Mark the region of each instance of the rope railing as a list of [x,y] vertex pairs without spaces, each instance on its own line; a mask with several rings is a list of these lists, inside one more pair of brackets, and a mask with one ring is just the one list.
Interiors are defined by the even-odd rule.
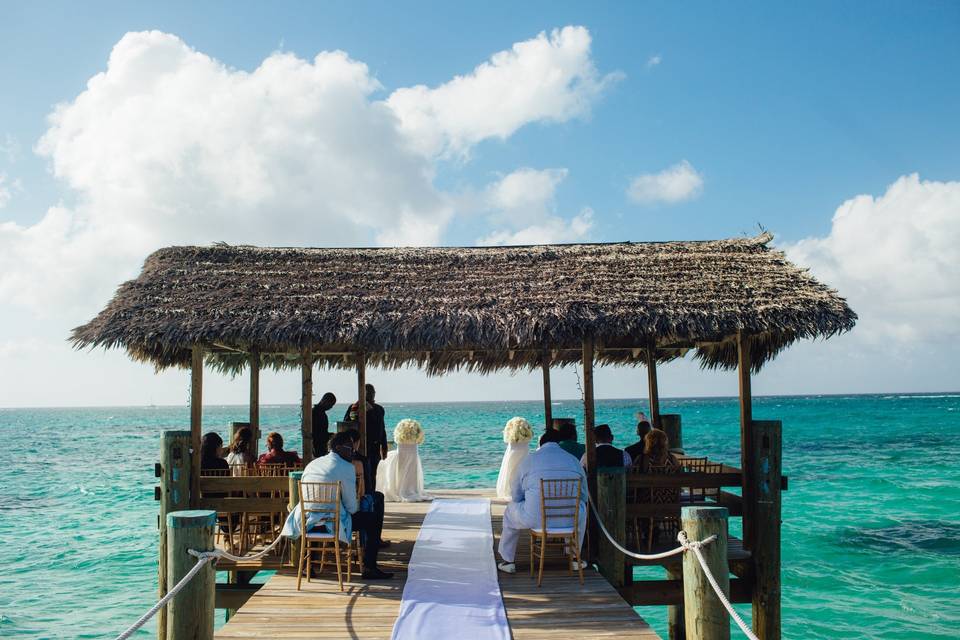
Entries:
[[222,558],[235,562],[250,561],[261,559],[271,551],[283,540],[283,536],[278,536],[271,544],[255,554],[247,556],[238,556],[217,548],[211,551],[198,551],[191,549],[187,550],[188,554],[198,559],[197,563],[149,610],[121,634],[117,636],[115,640],[126,640],[130,637],[145,624],[188,584],[192,578],[210,563]]
[[630,551],[622,546],[607,530],[590,494],[587,493],[588,501],[599,527],[609,542],[619,551],[626,556],[642,560],[657,560],[681,554],[687,551],[692,551],[695,555],[711,586],[729,614],[749,640],[759,640],[738,614],[717,582],[701,552],[701,548],[717,540],[716,534],[699,541],[690,541],[682,529],[678,534],[677,538],[680,545],[676,548],[668,551],[655,554],[641,554]]

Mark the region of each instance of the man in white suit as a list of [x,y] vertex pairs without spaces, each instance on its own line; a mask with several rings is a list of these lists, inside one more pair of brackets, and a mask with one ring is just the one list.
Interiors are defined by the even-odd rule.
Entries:
[[554,431],[548,430],[541,442],[540,447],[526,458],[517,469],[511,489],[512,501],[508,504],[503,517],[503,529],[498,548],[502,560],[498,565],[498,569],[506,573],[516,573],[515,557],[519,537],[523,531],[541,527],[541,491],[540,480],[580,478],[582,482],[581,501],[579,508],[579,536],[578,545],[582,546],[586,517],[587,482],[585,472],[575,457],[564,450],[556,443]]

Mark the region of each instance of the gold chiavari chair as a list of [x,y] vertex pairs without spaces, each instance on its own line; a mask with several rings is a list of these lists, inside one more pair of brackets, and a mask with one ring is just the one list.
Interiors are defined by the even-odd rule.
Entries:
[[[323,570],[326,552],[332,545],[340,590],[343,591],[343,581],[341,563],[341,547],[346,551],[347,581],[351,581],[351,545],[341,545],[340,536],[340,528],[341,490],[340,483],[299,482],[301,534],[302,538],[301,551],[298,566],[297,590],[300,590],[302,576],[305,568],[308,584],[311,580],[312,553],[318,551],[320,555],[320,572]],[[324,531],[308,531],[307,526],[308,519],[315,514],[324,520]]]
[[580,560],[579,535],[579,515],[582,486],[580,477],[571,479],[541,479],[541,526],[530,530],[530,576],[533,577],[535,560],[539,558],[539,569],[537,585],[541,587],[546,553],[548,547],[559,547],[567,558],[569,574],[572,575],[572,561],[576,562],[581,586],[584,582],[582,564]]

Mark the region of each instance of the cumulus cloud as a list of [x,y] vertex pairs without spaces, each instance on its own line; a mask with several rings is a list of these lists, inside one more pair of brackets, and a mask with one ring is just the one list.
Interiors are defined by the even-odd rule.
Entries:
[[914,344],[918,342],[954,342],[960,335],[960,216],[960,182],[922,181],[917,174],[899,177],[881,196],[859,195],[846,201],[835,210],[829,235],[807,239],[784,247],[789,257],[798,264],[809,266],[814,275],[838,289],[861,318],[854,333],[863,340],[880,344]]
[[425,155],[464,154],[475,144],[486,138],[507,138],[524,125],[533,122],[561,122],[588,115],[593,101],[610,85],[624,76],[619,72],[600,75],[591,58],[591,36],[585,27],[568,26],[513,45],[510,50],[498,52],[467,75],[459,76],[435,88],[419,85],[394,91],[387,102],[400,118],[402,130],[408,135],[414,147]]
[[325,246],[343,244],[439,244],[453,215],[453,197],[433,184],[442,155],[452,149],[461,155],[486,138],[504,138],[528,122],[553,122],[581,116],[614,76],[601,76],[592,63],[588,30],[571,26],[515,45],[476,69],[434,89],[399,89],[385,99],[377,97],[384,90],[365,65],[341,51],[324,51],[309,61],[283,51],[271,54],[254,71],[236,70],[189,46],[174,35],[153,31],[126,34],[113,48],[104,71],[93,76],[78,96],[57,106],[35,151],[49,160],[55,176],[72,190],[68,201],[51,206],[37,225],[0,222],[0,299],[48,311],[75,303],[87,309],[103,303],[118,282],[135,274],[146,254],[163,245],[216,242]]
[[520,245],[578,241],[586,238],[593,224],[593,210],[585,208],[568,220],[556,215],[556,189],[569,173],[563,168],[537,170],[530,168],[521,168],[487,186],[484,197],[486,208],[491,211],[490,218],[494,224],[507,227],[496,230],[478,240],[479,245]]
[[632,180],[627,191],[628,197],[634,202],[640,204],[648,204],[661,203],[671,204],[692,199],[700,195],[703,188],[703,178],[686,159],[658,173],[639,175]]
[[0,209],[4,208],[11,200],[15,191],[18,191],[22,188],[19,179],[10,180],[7,174],[3,172],[0,172]]

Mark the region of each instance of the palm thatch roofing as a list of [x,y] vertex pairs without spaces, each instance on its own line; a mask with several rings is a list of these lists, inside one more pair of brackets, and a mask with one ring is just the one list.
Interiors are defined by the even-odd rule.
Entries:
[[857,317],[842,297],[768,246],[773,237],[765,233],[759,237],[707,241],[588,244],[474,248],[264,248],[249,246],[168,247],[149,255],[138,278],[122,284],[108,306],[90,322],[73,330],[71,341],[78,347],[124,347],[133,358],[151,362],[158,368],[189,365],[192,346],[206,347],[208,364],[233,372],[242,369],[255,349],[269,367],[298,366],[304,356],[331,367],[354,368],[356,353],[363,353],[371,365],[389,367],[416,364],[435,374],[462,368],[484,372],[538,367],[545,356],[556,366],[579,361],[584,337],[595,338],[599,363],[635,364],[644,362],[644,350],[655,344],[657,360],[667,360],[693,349],[704,366],[731,368],[737,363],[736,336],[739,330],[749,334],[754,369],[800,338],[825,338],[852,328]]

